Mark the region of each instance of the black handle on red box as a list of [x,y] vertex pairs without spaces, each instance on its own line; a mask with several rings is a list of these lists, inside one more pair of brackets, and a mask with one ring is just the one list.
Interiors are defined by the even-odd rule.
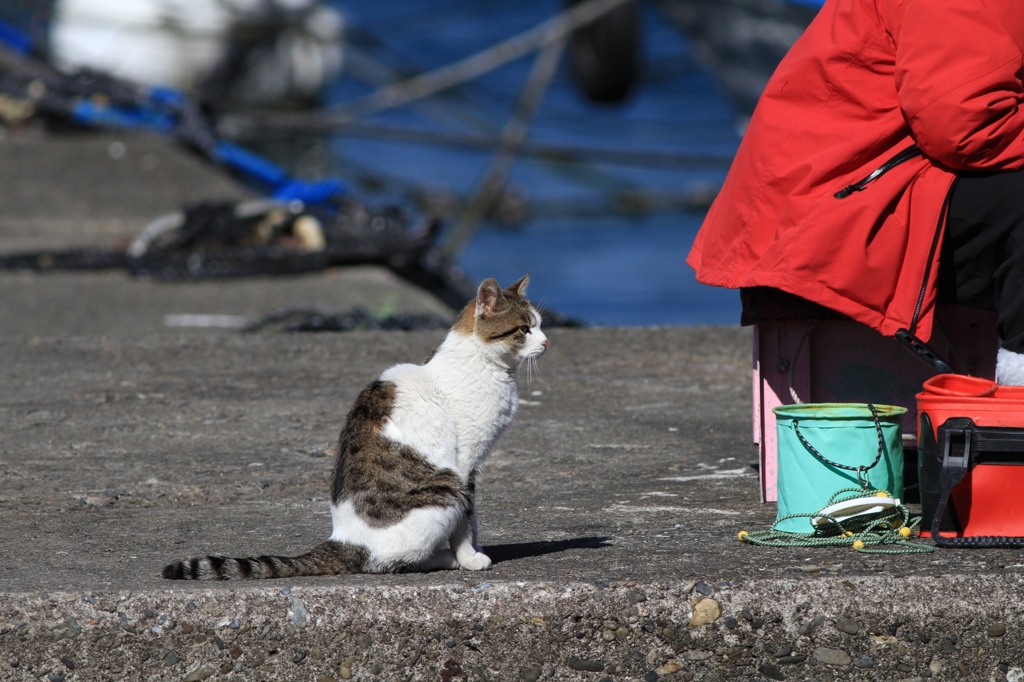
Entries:
[[[1020,452],[1024,429],[987,429],[977,427],[970,418],[954,418],[946,421],[940,429],[940,439],[943,451],[943,461],[939,476],[941,496],[932,520],[931,535],[936,546],[947,548],[995,548],[1024,549],[1024,537],[982,536],[949,538],[941,536],[939,526],[952,491],[963,479],[972,467],[977,464],[981,453]],[[953,448],[953,434],[961,435],[963,439],[963,451],[958,455]]]

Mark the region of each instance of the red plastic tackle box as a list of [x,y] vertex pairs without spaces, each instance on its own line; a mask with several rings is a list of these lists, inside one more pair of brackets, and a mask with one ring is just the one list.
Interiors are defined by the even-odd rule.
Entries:
[[954,374],[942,374],[925,381],[922,392],[916,396],[918,411],[918,468],[924,535],[930,534],[939,547],[1001,547],[1024,548],[1024,387],[1001,386],[988,379]]

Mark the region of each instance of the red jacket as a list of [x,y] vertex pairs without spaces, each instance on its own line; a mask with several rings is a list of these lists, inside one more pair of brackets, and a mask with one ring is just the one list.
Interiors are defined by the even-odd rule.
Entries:
[[[916,308],[921,308],[917,335],[925,341],[930,337],[941,233],[940,214],[956,172],[962,169],[1012,170],[1024,167],[1024,4],[1019,0],[827,0],[817,17],[780,64],[761,97],[723,187],[708,214],[687,260],[703,283],[731,288],[765,286],[782,289],[840,312],[887,335],[909,326]],[[836,196],[915,144],[923,154],[901,161],[841,199]]]

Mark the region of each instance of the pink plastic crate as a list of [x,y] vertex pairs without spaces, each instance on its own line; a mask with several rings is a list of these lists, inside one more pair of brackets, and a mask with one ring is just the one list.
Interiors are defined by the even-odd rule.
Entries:
[[[774,407],[795,403],[790,391],[790,384],[804,403],[853,402],[899,405],[908,409],[903,426],[904,446],[916,448],[917,409],[915,397],[925,380],[936,373],[896,342],[861,324],[847,320],[802,320],[755,324],[753,351],[753,439],[759,445],[761,496],[763,502],[776,501],[777,437]],[[929,345],[949,361],[955,371],[994,379],[998,339],[995,333],[995,313],[963,306],[947,306],[939,309],[937,324]]]

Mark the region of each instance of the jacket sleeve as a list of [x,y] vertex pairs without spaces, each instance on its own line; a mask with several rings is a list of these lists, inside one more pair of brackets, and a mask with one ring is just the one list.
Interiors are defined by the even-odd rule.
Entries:
[[896,45],[895,74],[899,104],[919,146],[927,156],[951,168],[967,170],[1012,170],[1024,167],[1024,60],[1024,12],[1019,0],[906,0],[905,11],[898,33],[892,36]]

